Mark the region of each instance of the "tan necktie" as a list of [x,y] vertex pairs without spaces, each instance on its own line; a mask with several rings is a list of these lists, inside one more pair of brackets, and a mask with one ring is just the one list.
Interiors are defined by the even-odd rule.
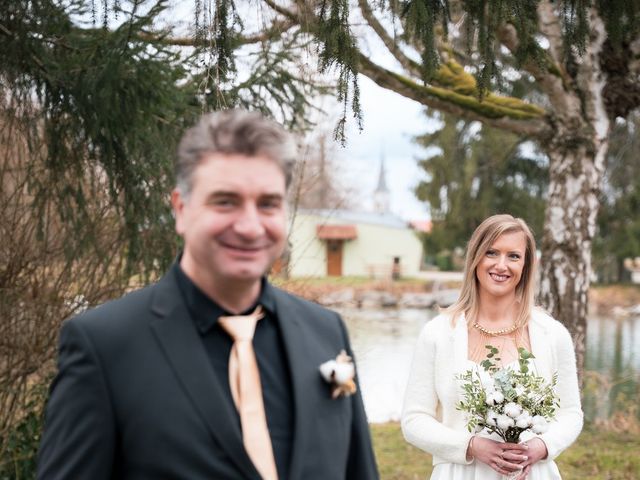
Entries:
[[220,325],[234,340],[229,359],[229,383],[234,402],[240,415],[244,446],[254,465],[264,480],[277,480],[277,473],[271,441],[267,425],[258,367],[252,342],[257,322],[264,316],[261,305],[253,313],[243,316],[223,316],[219,318]]

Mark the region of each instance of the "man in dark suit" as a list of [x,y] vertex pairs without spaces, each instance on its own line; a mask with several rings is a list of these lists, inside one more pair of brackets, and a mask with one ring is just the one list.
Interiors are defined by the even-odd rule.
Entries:
[[[64,323],[60,337],[59,372],[52,385],[39,457],[38,478],[43,480],[158,479],[225,479],[370,480],[378,478],[368,427],[360,394],[334,396],[333,386],[319,374],[319,366],[344,351],[352,356],[345,326],[337,314],[274,288],[265,278],[266,271],[283,250],[286,240],[286,192],[296,151],[292,138],[279,126],[256,113],[231,111],[207,115],[181,139],[176,168],[177,188],[171,193],[177,232],[184,238],[184,251],[160,282],[84,313]],[[254,312],[259,305],[263,313],[252,340],[261,388],[260,403],[268,430],[267,441],[257,454],[267,454],[278,473],[262,475],[247,448],[247,431],[253,424],[242,423],[229,378],[229,357],[235,342],[222,326],[220,317]]]

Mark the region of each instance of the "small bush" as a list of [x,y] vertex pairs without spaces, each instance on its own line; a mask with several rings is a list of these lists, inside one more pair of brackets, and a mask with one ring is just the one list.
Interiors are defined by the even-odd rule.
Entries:
[[42,384],[33,388],[31,397],[20,419],[14,424],[14,428],[8,432],[4,438],[0,438],[0,444],[2,448],[0,452],[0,480],[30,480],[35,478],[36,474],[37,456],[43,424],[44,404],[46,400],[46,385]]

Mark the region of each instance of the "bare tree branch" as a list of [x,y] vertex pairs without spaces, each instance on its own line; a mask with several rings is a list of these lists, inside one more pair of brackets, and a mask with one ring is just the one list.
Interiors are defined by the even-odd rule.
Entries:
[[[549,97],[552,108],[561,109],[566,108],[565,99],[567,93],[573,81],[561,65],[554,61],[552,55],[546,55],[545,59],[547,63],[543,65],[538,62],[531,60],[525,62],[521,67],[525,71],[531,74],[535,78],[539,88]],[[517,32],[514,26],[510,24],[506,24],[497,31],[497,37],[500,41],[510,52],[515,53],[519,47],[519,42]]]
[[359,6],[361,10],[363,17],[367,23],[376,33],[388,50],[404,69],[416,76],[420,76],[421,69],[419,64],[406,56],[397,43],[386,30],[382,24],[378,20],[375,16],[367,0],[358,0]]
[[554,64],[559,65],[563,64],[562,60],[564,48],[564,44],[562,26],[558,15],[556,9],[561,8],[557,4],[553,4],[548,0],[544,0],[538,4],[538,24],[540,32],[549,42],[548,50],[549,54],[553,60]]
[[361,53],[359,57],[360,65],[359,71],[371,79],[380,86],[417,101],[426,106],[459,116],[466,119],[475,120],[522,135],[533,137],[542,138],[550,134],[550,128],[543,109],[514,98],[488,95],[481,101],[477,96],[458,93],[451,89],[427,85],[421,85],[408,78],[386,69],[376,64]]
[[295,20],[300,20],[297,13],[291,10],[287,9],[282,6],[277,4],[274,0],[262,0],[267,5],[273,10],[290,19]]

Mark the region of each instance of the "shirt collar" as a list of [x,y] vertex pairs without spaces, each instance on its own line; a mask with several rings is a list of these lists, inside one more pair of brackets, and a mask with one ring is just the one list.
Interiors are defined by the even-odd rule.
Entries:
[[[203,334],[209,331],[217,322],[219,317],[225,315],[231,315],[200,289],[187,275],[180,266],[178,259],[171,268],[177,282],[186,304],[199,331]],[[254,305],[241,314],[247,314],[253,311],[258,304],[263,306],[269,316],[276,318],[275,300],[273,289],[264,276],[261,280],[260,294]]]

